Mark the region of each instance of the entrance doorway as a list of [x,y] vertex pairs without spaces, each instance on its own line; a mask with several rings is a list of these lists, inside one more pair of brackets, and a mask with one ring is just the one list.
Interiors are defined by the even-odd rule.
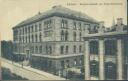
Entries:
[[30,50],[26,50],[26,60],[30,60],[31,55],[30,54]]

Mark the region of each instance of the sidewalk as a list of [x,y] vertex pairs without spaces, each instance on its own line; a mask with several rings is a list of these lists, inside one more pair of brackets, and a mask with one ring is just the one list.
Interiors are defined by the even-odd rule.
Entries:
[[12,63],[13,62],[2,58],[2,66],[8,68],[13,72],[20,76],[27,78],[30,80],[65,80],[65,79],[58,76],[56,76],[54,75],[40,70],[32,68],[29,66],[23,66],[20,64],[14,62]]

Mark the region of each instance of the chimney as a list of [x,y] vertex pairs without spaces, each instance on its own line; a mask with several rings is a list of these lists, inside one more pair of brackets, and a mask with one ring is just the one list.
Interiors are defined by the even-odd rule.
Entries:
[[100,21],[99,23],[99,27],[98,31],[99,33],[103,33],[104,31],[104,21]]
[[99,27],[103,27],[104,25],[104,21],[100,21],[99,23]]
[[117,26],[121,26],[123,23],[123,18],[117,18]]

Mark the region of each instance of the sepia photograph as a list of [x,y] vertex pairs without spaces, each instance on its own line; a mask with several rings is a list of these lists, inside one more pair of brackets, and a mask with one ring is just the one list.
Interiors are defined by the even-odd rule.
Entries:
[[62,0],[4,0],[0,0],[0,56],[1,54],[0,61],[0,80],[13,80],[11,81],[20,80],[35,80],[33,81],[42,80],[79,80],[77,81],[84,80],[128,80],[128,41],[127,10],[127,0]]

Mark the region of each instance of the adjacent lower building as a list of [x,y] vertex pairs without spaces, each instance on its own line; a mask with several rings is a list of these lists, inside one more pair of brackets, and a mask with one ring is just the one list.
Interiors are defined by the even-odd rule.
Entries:
[[84,57],[85,73],[85,80],[90,80],[94,78],[94,77],[100,80],[128,80],[128,28],[127,26],[123,24],[123,22],[122,18],[118,18],[117,20],[117,24],[112,26],[112,27],[108,29],[109,28],[104,28],[102,25],[101,29],[97,32],[99,33],[89,34],[85,34],[84,39],[84,45],[85,49],[84,53],[85,59]]

